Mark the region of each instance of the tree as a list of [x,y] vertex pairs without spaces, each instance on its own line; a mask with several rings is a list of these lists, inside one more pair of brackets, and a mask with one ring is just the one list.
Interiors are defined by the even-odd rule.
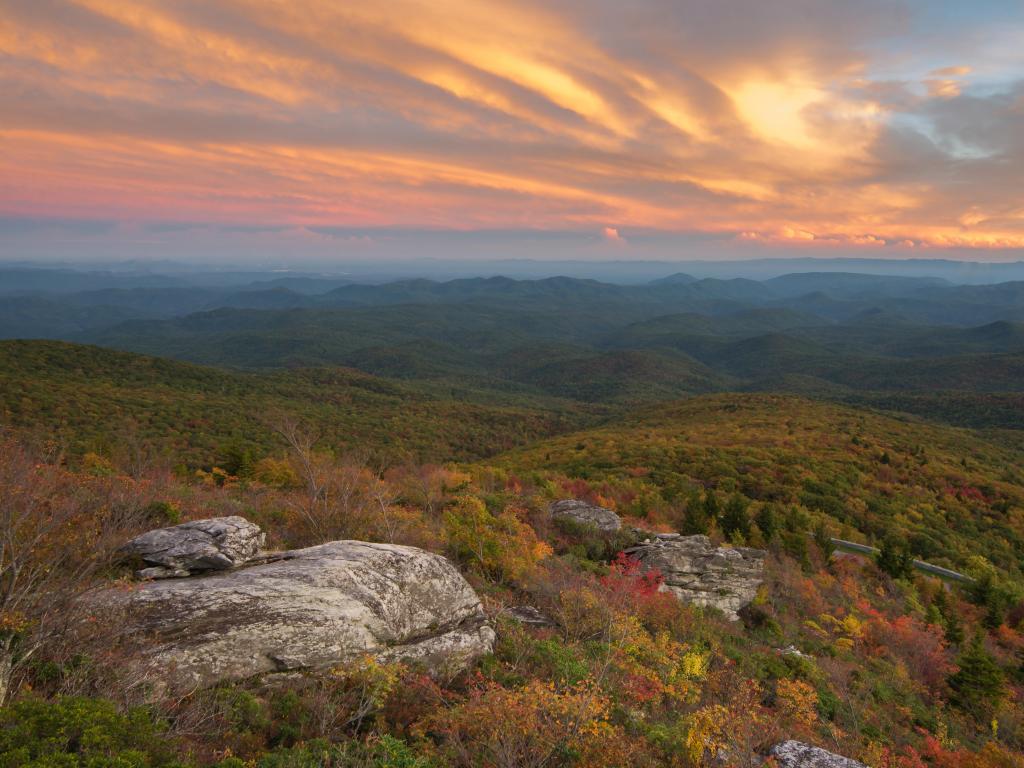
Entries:
[[703,505],[704,518],[708,521],[709,526],[718,522],[721,512],[720,505],[716,495],[713,490],[707,490],[704,496]]
[[750,532],[750,519],[748,513],[748,505],[744,498],[738,494],[734,494],[729,500],[725,508],[721,523],[722,532],[730,539],[741,537],[745,540],[749,538]]
[[687,503],[686,513],[681,532],[687,535],[706,534],[709,532],[710,522],[706,513],[705,507],[698,492],[694,491]]
[[755,520],[756,525],[760,530],[766,542],[770,542],[775,536],[779,529],[779,522],[775,506],[776,505],[768,503],[761,506],[756,515]]
[[876,562],[880,569],[895,579],[909,579],[913,573],[913,556],[905,543],[890,536],[883,541]]
[[956,605],[950,605],[945,586],[941,583],[929,608],[929,616],[939,615],[941,627],[944,627],[945,641],[951,645],[958,646],[964,641],[964,630],[957,609]]
[[948,683],[952,692],[951,699],[952,703],[964,710],[975,715],[979,720],[989,717],[996,708],[1005,694],[1005,675],[994,659],[984,647],[980,632],[957,661],[959,670],[948,678]]

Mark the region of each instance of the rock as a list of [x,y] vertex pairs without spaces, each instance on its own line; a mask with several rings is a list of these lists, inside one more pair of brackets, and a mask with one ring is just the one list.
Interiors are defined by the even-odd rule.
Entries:
[[792,644],[778,651],[780,655],[797,657],[804,659],[813,660],[814,657],[801,651]]
[[554,502],[549,506],[549,511],[553,519],[559,519],[568,520],[579,524],[592,526],[603,532],[616,532],[621,528],[622,524],[620,517],[613,511],[584,501],[572,499],[567,499]]
[[774,757],[780,768],[868,768],[864,764],[859,762],[798,741],[789,740],[781,743],[771,749],[770,755]]
[[125,554],[138,557],[151,566],[138,571],[137,576],[144,579],[182,577],[205,571],[231,569],[256,556],[265,541],[265,535],[258,526],[239,516],[229,516],[192,521],[171,527],[153,530],[132,539],[121,549]]
[[515,606],[507,609],[504,613],[516,622],[529,626],[540,627],[552,627],[556,625],[554,621],[538,609],[532,606]]
[[712,546],[707,536],[697,535],[673,538],[663,537],[625,550],[626,554],[640,561],[644,570],[658,570],[665,579],[661,589],[673,591],[683,602],[717,608],[732,620],[738,619],[738,611],[753,600],[763,580],[765,551],[756,549],[717,547]]
[[141,679],[160,682],[164,689],[179,692],[272,673],[327,669],[370,654],[381,661],[397,660],[421,663],[437,675],[453,674],[493,648],[494,631],[487,625],[478,596],[446,558],[412,547],[351,541],[339,541],[303,549],[279,553],[262,563],[228,571],[214,571],[196,578],[145,582],[130,592],[110,590],[102,599],[125,614],[129,637],[140,639],[129,653]]

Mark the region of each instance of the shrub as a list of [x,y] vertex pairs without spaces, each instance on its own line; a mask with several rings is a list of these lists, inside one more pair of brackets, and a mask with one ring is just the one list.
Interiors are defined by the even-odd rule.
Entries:
[[533,529],[520,519],[513,507],[507,507],[496,514],[491,513],[480,499],[464,494],[444,515],[444,523],[449,543],[455,557],[479,571],[482,575],[499,581],[514,582],[520,581],[533,570],[539,561],[551,554],[551,547],[538,539]]
[[32,698],[19,701],[0,710],[0,768],[151,768],[178,765],[171,742],[164,734],[162,724],[153,718],[147,710],[139,708],[123,713],[110,701],[82,698],[60,698],[50,701]]

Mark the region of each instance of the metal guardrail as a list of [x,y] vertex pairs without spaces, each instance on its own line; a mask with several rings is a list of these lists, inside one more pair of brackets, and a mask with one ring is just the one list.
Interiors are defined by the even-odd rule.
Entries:
[[[934,575],[948,580],[969,583],[975,581],[970,576],[939,566],[919,560],[913,560],[912,564],[917,570]],[[879,553],[880,549],[866,545],[835,538],[830,538],[831,543],[838,549],[859,554],[875,555]]]

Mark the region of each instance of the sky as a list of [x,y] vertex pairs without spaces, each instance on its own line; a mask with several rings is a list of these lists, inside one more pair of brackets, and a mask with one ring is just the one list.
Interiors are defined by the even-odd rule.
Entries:
[[548,258],[747,258],[777,254],[1024,259],[1024,2],[921,0],[376,0],[0,0],[0,258],[176,258],[247,260],[448,256]]

